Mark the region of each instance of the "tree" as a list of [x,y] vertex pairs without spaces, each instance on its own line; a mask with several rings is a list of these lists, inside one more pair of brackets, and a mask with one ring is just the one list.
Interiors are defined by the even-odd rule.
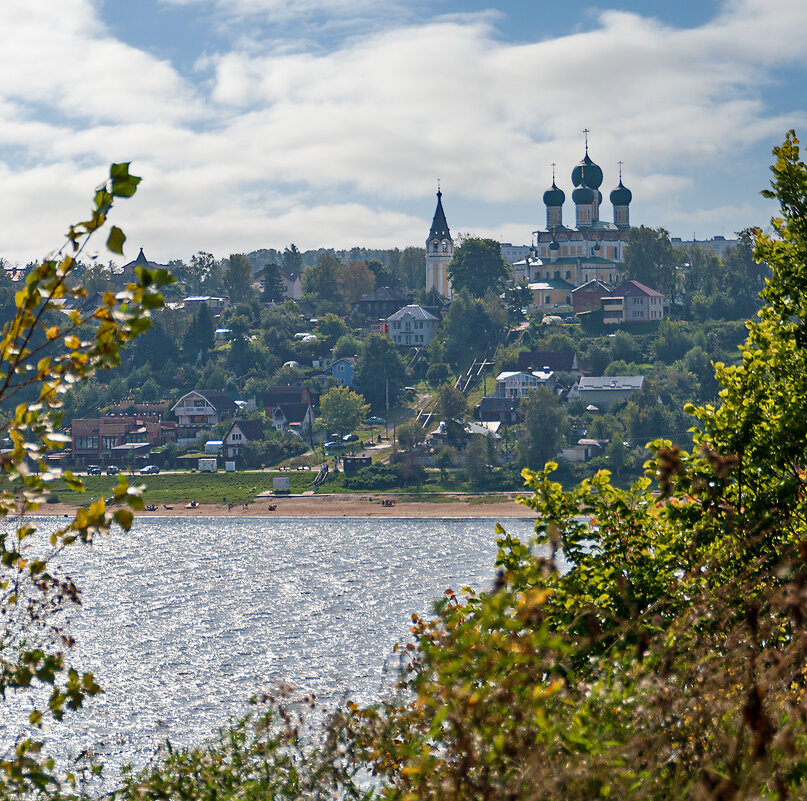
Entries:
[[[60,430],[64,390],[120,363],[120,349],[150,326],[150,311],[163,305],[159,290],[170,278],[166,272],[139,268],[124,294],[105,293],[100,304],[86,302],[87,290],[71,281],[78,259],[93,234],[105,225],[116,199],[133,196],[141,179],[129,173],[129,164],[112,164],[109,179],[97,188],[88,220],[71,226],[60,256],[34,265],[16,294],[13,313],[0,333],[0,407],[4,410],[3,433],[9,443],[1,465],[0,513],[6,524],[0,540],[0,603],[3,623],[0,627],[0,697],[3,702],[29,708],[29,724],[0,760],[0,795],[22,797],[70,794],[70,776],[61,781],[40,732],[48,716],[61,720],[67,711],[81,707],[86,698],[101,692],[91,673],[82,673],[67,662],[72,641],[66,619],[80,602],[79,591],[70,576],[64,574],[56,559],[64,549],[89,543],[98,535],[110,533],[115,523],[126,531],[132,526],[132,509],[143,508],[137,490],[129,487],[122,475],[108,502],[102,498],[84,507],[50,533],[43,533],[29,516],[45,503],[53,479],[60,478],[71,488],[82,492],[84,484],[70,472],[45,463],[46,450],[63,447],[67,438]],[[122,255],[125,236],[118,227],[112,225],[106,242],[109,251]],[[76,308],[54,317],[63,297],[76,301]],[[25,395],[33,397],[35,402],[20,402]]]
[[278,265],[273,263],[268,263],[264,269],[264,282],[261,300],[264,303],[279,303],[284,300],[286,290],[280,274],[280,269]]
[[242,254],[230,254],[223,277],[223,283],[229,297],[233,303],[245,302],[253,297],[252,285],[252,268],[248,259]]
[[525,319],[525,313],[521,310],[527,308],[533,304],[533,294],[525,280],[521,280],[515,286],[508,288],[505,292],[505,303],[511,324],[517,323]]
[[293,242],[283,253],[283,266],[286,271],[296,274],[301,274],[304,269],[304,264],[302,255]]
[[372,291],[377,283],[375,275],[364,261],[350,261],[347,265],[343,265],[340,272],[340,282],[341,294],[349,306],[364,295]]
[[401,390],[406,383],[406,369],[400,354],[392,341],[385,335],[371,333],[364,341],[356,365],[353,384],[356,391],[364,396],[376,413],[396,404]]
[[455,295],[441,326],[441,332],[445,338],[445,358],[456,370],[464,370],[476,358],[481,358],[500,331],[493,322],[482,300],[475,298],[464,290]]
[[183,342],[183,351],[190,360],[204,359],[208,351],[213,348],[215,341],[215,325],[213,316],[207,303],[200,303],[186,332]]
[[565,438],[567,423],[566,414],[554,393],[545,386],[529,391],[519,404],[519,413],[523,421],[522,435],[518,445],[521,465],[542,465],[556,457]]
[[334,430],[344,433],[349,433],[355,430],[368,413],[370,406],[366,404],[363,397],[344,386],[330,388],[320,399],[320,413],[324,423],[329,430]]
[[397,427],[397,435],[398,443],[407,451],[414,451],[416,447],[424,442],[426,437],[426,433],[420,423],[415,420],[410,420]]
[[320,315],[330,311],[336,314],[345,314],[347,307],[341,288],[341,279],[342,265],[335,256],[328,254],[321,254],[317,260],[316,264],[306,269],[302,276],[303,299],[313,304]]
[[501,292],[509,275],[509,269],[501,254],[501,245],[495,239],[468,238],[455,251],[447,270],[455,293],[465,291],[474,297],[482,298],[490,288],[497,294]]
[[653,288],[670,298],[674,298],[677,294],[676,257],[667,231],[662,228],[654,229],[642,227],[629,229],[623,268],[629,277]]
[[464,428],[463,423],[468,414],[468,407],[467,400],[461,391],[448,382],[439,387],[435,394],[434,411],[437,417],[445,424],[447,440],[450,445],[457,446],[464,437]]

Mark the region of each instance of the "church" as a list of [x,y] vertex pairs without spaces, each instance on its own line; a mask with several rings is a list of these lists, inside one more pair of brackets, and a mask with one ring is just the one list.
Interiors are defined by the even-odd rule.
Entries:
[[566,195],[555,183],[554,168],[552,186],[543,194],[543,202],[546,208],[546,229],[533,231],[534,245],[534,256],[517,265],[517,270],[527,282],[538,280],[563,280],[575,288],[594,280],[613,285],[623,279],[622,267],[630,222],[629,208],[633,193],[622,184],[621,163],[618,186],[610,193],[610,201],[613,208],[613,223],[601,220],[600,213],[603,197],[600,190],[603,180],[603,170],[590,158],[586,141],[585,156],[572,170],[571,179],[574,188],[572,198],[575,209],[574,228],[564,225],[563,211]]
[[[585,156],[573,169],[571,175],[575,219],[573,228],[564,224],[563,209],[567,194],[555,184],[554,165],[552,186],[542,195],[546,211],[546,228],[533,232],[532,256],[514,264],[514,277],[527,283],[542,282],[549,284],[561,294],[592,281],[613,285],[620,283],[624,277],[622,267],[630,222],[629,209],[633,193],[623,185],[620,162],[619,183],[609,196],[613,211],[613,223],[601,220],[603,170],[590,158],[586,136]],[[454,247],[442,204],[442,193],[438,188],[436,209],[426,244],[426,289],[435,289],[448,299],[452,296],[451,283],[447,275],[447,269],[453,255]]]

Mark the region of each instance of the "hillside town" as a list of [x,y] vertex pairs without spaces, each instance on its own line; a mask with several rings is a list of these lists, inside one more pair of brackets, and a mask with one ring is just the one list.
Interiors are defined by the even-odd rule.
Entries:
[[[143,250],[121,268],[86,263],[75,272],[94,300],[101,292],[122,290],[141,267],[171,271],[176,280],[165,291],[165,307],[152,313],[153,326],[124,356],[123,365],[106,379],[83,382],[68,393],[63,421],[71,446],[48,456],[56,465],[94,472],[332,467],[345,470],[356,488],[407,486],[435,480],[473,489],[518,489],[520,468],[557,460],[564,480],[574,481],[605,467],[625,481],[641,473],[648,441],[662,437],[686,445],[691,422],[682,412],[684,401],[714,399],[713,362],[731,362],[744,335],[743,320],[754,313],[767,268],[752,260],[748,238],[672,241],[665,230],[631,226],[631,194],[618,167],[609,196],[611,221],[603,200],[604,170],[590,158],[586,142],[584,157],[571,169],[573,223],[563,217],[568,197],[555,173],[541,200],[546,216],[526,246],[452,235],[441,188],[423,249],[334,251],[264,250],[218,260],[206,252],[164,265],[150,260]],[[25,270],[6,270],[6,301]]]

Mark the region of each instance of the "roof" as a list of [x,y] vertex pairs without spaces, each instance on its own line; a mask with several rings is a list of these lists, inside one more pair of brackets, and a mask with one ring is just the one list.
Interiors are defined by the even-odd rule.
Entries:
[[606,283],[605,283],[597,279],[593,279],[579,286],[572,290],[573,293],[582,293],[603,292],[609,295],[613,288]]
[[556,279],[552,278],[527,284],[529,289],[535,291],[559,290],[568,291],[572,291],[573,285],[562,279]]
[[496,396],[485,396],[480,401],[475,408],[481,412],[491,412],[516,410],[521,402],[521,398],[504,398]]
[[331,364],[324,368],[323,367],[322,373],[332,373],[335,366],[340,363],[347,363],[354,366],[358,358],[354,356],[346,356],[334,360]]
[[628,280],[614,290],[614,295],[629,296],[643,296],[662,297],[661,293],[635,280]]
[[437,197],[437,204],[428,239],[449,239],[451,238],[449,229],[441,201],[442,193],[438,188]]
[[237,420],[233,421],[232,425],[226,436],[228,436],[236,426],[247,440],[264,440],[264,435],[263,428],[259,420],[246,419],[244,420]]
[[517,367],[520,371],[525,371],[547,367],[552,371],[571,372],[575,369],[576,357],[575,351],[570,351],[547,352],[539,351],[525,352],[519,353]]
[[148,260],[145,256],[142,246],[136,259],[124,265],[122,270],[133,269],[136,267],[141,267],[151,269],[165,269],[167,266]]
[[397,287],[390,287],[384,286],[374,289],[373,291],[362,296],[356,303],[376,301],[396,301],[394,302],[404,301],[409,298],[409,294],[407,290]]
[[411,304],[402,308],[387,318],[388,321],[394,321],[410,318],[415,320],[428,321],[437,321],[438,318],[427,311],[422,307],[416,304]]
[[[290,385],[288,386],[277,386],[269,387],[264,393],[264,406],[273,406],[288,403],[300,403],[303,395],[307,388],[301,385]],[[313,392],[311,389],[307,391]]]
[[279,409],[288,423],[302,423],[306,418],[307,414],[311,408],[309,404],[300,402],[296,403],[279,403],[275,408],[275,415]]
[[183,399],[189,395],[194,394],[198,395],[207,401],[212,407],[218,411],[229,410],[236,410],[237,406],[232,398],[225,393],[213,390],[192,390],[181,397],[172,408],[172,412],[181,403]]
[[637,390],[641,389],[644,381],[644,376],[640,375],[632,376],[612,376],[584,377],[580,377],[577,387],[578,391],[590,391],[599,390],[612,391]]
[[554,377],[554,373],[551,371],[547,372],[541,371],[505,371],[496,376],[496,382],[505,381],[509,378],[520,376],[532,376],[541,381],[546,382],[550,380]]

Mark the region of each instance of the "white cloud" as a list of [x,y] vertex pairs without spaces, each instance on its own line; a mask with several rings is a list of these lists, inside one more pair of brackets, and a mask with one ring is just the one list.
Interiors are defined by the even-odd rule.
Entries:
[[[726,180],[727,191],[738,192],[737,165],[781,139],[786,129],[807,122],[801,96],[787,106],[768,107],[766,92],[781,67],[800,68],[807,59],[801,44],[807,31],[807,5],[800,0],[732,0],[712,22],[694,29],[675,29],[647,17],[616,11],[603,12],[588,31],[515,46],[501,40],[489,15],[446,18],[353,36],[329,51],[266,47],[260,41],[240,39],[237,47],[200,58],[194,84],[167,61],[114,39],[99,17],[104,7],[86,0],[59,2],[10,0],[10,23],[0,30],[0,150],[1,210],[0,255],[24,261],[53,245],[53,231],[64,231],[79,197],[87,197],[112,160],[130,160],[145,179],[140,192],[119,210],[132,240],[144,245],[152,258],[165,259],[204,249],[223,254],[263,246],[405,245],[422,241],[433,209],[432,193],[438,176],[455,208],[472,205],[489,210],[489,226],[450,217],[452,227],[524,242],[544,217],[539,197],[551,179],[551,162],[557,162],[558,183],[570,193],[569,171],[582,155],[582,127],[592,128],[591,154],[605,170],[604,195],[617,183],[616,161],[625,161],[625,181],[634,192],[633,222],[689,226],[692,219],[721,226],[761,208],[754,195],[762,179],[755,177],[746,199],[717,197],[715,182]],[[287,13],[287,0],[169,0],[174,3],[215,5],[226,14]],[[358,8],[341,0],[308,0],[293,7],[337,15]]]

